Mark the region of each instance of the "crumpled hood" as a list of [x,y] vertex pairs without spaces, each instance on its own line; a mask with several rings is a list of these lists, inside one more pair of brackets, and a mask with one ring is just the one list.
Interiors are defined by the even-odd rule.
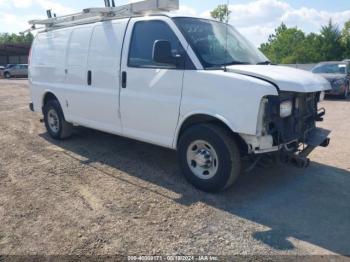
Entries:
[[305,93],[310,92],[314,92],[330,90],[331,86],[327,80],[321,76],[312,73],[307,71],[292,68],[284,66],[266,65],[235,65],[227,67],[227,71],[230,72],[259,78],[264,79],[277,85],[281,91],[300,92]]

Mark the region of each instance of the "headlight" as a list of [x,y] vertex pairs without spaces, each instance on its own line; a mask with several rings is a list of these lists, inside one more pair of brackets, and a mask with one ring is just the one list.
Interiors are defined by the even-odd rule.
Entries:
[[285,118],[291,116],[292,114],[293,105],[292,101],[286,100],[288,101],[281,102],[280,107],[280,116],[281,118]]
[[319,102],[321,102],[325,100],[325,94],[326,94],[323,90],[320,94],[319,98]]

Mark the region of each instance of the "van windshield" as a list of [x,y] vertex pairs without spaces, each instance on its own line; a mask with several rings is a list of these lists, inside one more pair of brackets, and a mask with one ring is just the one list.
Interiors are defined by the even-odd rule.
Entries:
[[181,17],[176,17],[174,20],[197,55],[205,68],[215,68],[227,65],[242,64],[265,64],[269,63],[268,59],[253,45],[247,40],[236,30],[231,26],[223,23],[205,19]]

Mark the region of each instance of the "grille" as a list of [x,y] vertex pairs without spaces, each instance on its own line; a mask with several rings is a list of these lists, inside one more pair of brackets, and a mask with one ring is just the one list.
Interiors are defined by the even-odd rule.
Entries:
[[318,93],[305,93],[307,94],[299,93],[285,93],[280,95],[279,101],[272,102],[270,105],[273,107],[279,106],[280,101],[283,101],[287,99],[292,100],[294,104],[293,112],[291,116],[286,118],[280,118],[278,112],[270,112],[268,119],[269,133],[273,135],[276,146],[281,143],[287,143],[296,140],[303,142],[308,132],[316,127],[315,122],[316,124],[317,109]]

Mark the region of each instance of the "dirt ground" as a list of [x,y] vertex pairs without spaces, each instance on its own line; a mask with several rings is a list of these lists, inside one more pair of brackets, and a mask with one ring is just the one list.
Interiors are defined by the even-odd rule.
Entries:
[[78,129],[70,140],[59,142],[51,140],[46,133],[43,124],[39,122],[41,116],[28,111],[29,91],[26,80],[0,80],[0,254],[7,255],[110,255],[114,254],[171,255],[179,254],[194,255],[265,255],[269,256],[289,254],[296,255],[320,255],[335,254],[350,255],[350,101],[330,100],[323,103],[328,112],[326,120],[321,126],[333,130],[331,146],[326,149],[320,148],[311,155],[312,163],[309,169],[299,169],[289,166],[255,170],[250,173],[242,175],[237,184],[227,192],[215,196],[200,192],[186,182],[179,171],[175,152],[154,146],[82,128]]

